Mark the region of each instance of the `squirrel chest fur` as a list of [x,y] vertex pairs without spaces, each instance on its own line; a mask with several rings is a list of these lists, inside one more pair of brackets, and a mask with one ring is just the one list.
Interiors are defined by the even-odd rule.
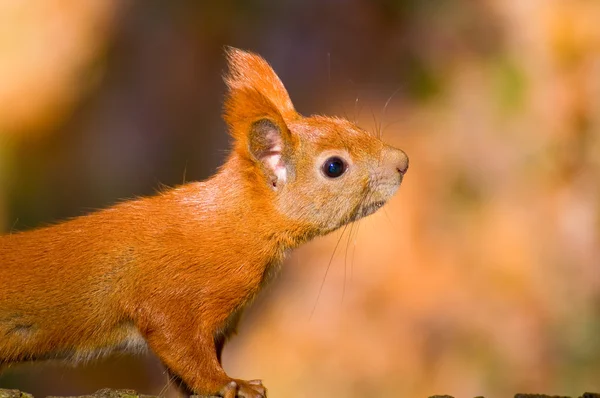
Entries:
[[225,118],[234,141],[230,156],[215,176],[205,181],[186,184],[151,197],[134,200],[50,227],[0,237],[0,367],[22,361],[55,358],[79,360],[92,358],[116,350],[134,351],[149,346],[170,370],[195,392],[226,397],[264,398],[267,392],[260,381],[246,381],[229,378],[221,367],[221,351],[244,308],[273,276],[288,251],[312,238],[326,234],[376,211],[396,192],[409,165],[406,155],[344,119],[319,116],[302,117],[294,109],[286,91],[276,74],[260,56],[231,48],[228,53],[230,70],[225,79],[229,89],[225,105]]

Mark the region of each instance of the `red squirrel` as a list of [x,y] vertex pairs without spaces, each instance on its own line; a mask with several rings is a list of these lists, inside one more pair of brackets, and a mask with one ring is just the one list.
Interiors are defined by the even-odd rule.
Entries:
[[223,114],[233,140],[233,147],[224,165],[207,181],[187,183],[154,196],[127,201],[106,209],[45,228],[0,236],[0,368],[16,362],[48,359],[87,360],[115,351],[136,351],[149,347],[175,376],[196,393],[231,398],[266,398],[266,389],[259,380],[247,381],[230,378],[221,367],[221,350],[234,331],[242,312],[276,272],[288,252],[301,244],[375,212],[395,194],[409,166],[405,152],[385,144],[381,140],[345,119],[321,116],[303,117],[295,110],[283,84],[267,62],[258,55],[236,49],[227,50],[229,70],[224,79],[228,88]]

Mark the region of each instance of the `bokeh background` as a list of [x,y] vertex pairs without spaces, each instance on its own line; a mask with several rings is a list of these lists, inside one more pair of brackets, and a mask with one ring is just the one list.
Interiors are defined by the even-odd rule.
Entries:
[[[225,349],[224,368],[236,378],[263,378],[273,397],[423,397],[434,394],[498,397],[524,392],[576,395],[600,389],[600,3],[595,0],[516,0],[446,1],[384,0],[261,1],[3,0],[0,4],[0,231],[26,230],[111,205],[121,199],[154,193],[162,184],[173,185],[210,176],[226,155],[230,140],[220,116],[223,96],[224,46],[231,45],[261,53],[277,70],[299,112],[344,115],[409,153],[412,165],[398,195],[380,212],[333,235],[315,241],[296,251],[285,264],[281,276],[244,317],[239,334]],[[55,363],[15,366],[0,377],[0,385],[38,394],[84,394],[105,386],[134,388],[145,393],[173,395],[161,364],[150,354],[145,357],[114,357],[75,368]]]

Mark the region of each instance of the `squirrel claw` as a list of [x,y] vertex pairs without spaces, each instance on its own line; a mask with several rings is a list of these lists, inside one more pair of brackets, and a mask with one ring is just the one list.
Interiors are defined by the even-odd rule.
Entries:
[[266,388],[262,384],[262,380],[253,380],[249,381],[239,380],[231,380],[220,392],[220,396],[223,398],[266,398]]

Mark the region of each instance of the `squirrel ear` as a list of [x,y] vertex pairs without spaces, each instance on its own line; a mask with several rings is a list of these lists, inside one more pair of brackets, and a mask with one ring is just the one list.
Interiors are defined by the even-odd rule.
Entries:
[[230,72],[225,78],[229,91],[224,106],[224,118],[228,125],[230,131],[236,142],[236,151],[245,158],[249,155],[252,160],[258,163],[266,176],[269,184],[275,189],[289,178],[288,173],[293,170],[291,163],[291,155],[297,145],[297,139],[289,130],[287,122],[299,117],[294,108],[282,83],[264,59],[254,54],[231,48],[228,52]]
[[268,118],[264,118],[252,123],[248,138],[248,149],[252,157],[260,163],[268,179],[269,184],[276,190],[281,183],[286,183],[288,176],[289,160],[287,155],[290,143],[286,141],[286,137],[289,132],[282,131],[275,121]]
[[258,91],[272,103],[277,109],[283,118],[287,120],[298,117],[287,92],[281,81],[274,71],[264,59],[258,55],[231,47],[227,47],[227,53],[229,72],[224,78],[229,89],[230,93],[240,89],[252,89]]

